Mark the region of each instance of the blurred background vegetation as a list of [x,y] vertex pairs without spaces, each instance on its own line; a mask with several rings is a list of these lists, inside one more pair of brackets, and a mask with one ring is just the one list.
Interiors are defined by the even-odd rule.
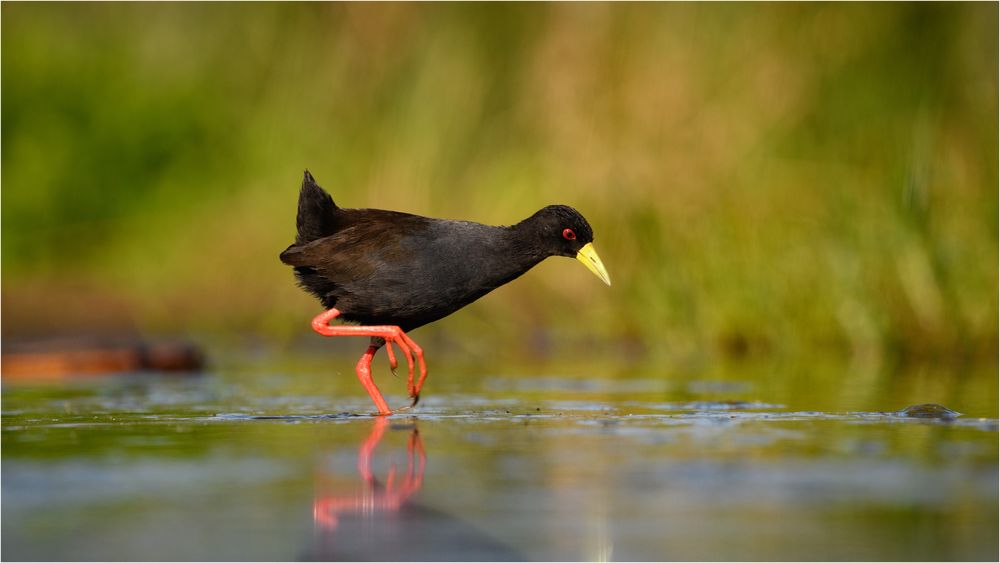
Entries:
[[609,290],[572,260],[549,260],[524,278],[414,335],[465,358],[491,358],[490,345],[501,344],[503,355],[599,354],[685,366],[729,358],[840,358],[870,369],[916,361],[985,363],[995,394],[998,329],[998,15],[996,3],[644,4],[120,4],[2,4],[2,336],[17,339],[50,332],[185,335],[219,346],[251,344],[281,350],[318,339],[307,327],[320,305],[294,285],[292,273],[276,256],[293,240],[296,197],[303,169],[308,168],[341,206],[388,208],[432,216],[510,225],[549,203],[573,204],[589,219],[614,284]]

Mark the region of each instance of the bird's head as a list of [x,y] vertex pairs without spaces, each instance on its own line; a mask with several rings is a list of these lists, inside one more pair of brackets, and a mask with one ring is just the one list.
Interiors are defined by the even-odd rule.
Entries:
[[561,205],[552,205],[544,208],[522,223],[532,232],[533,238],[545,255],[574,257],[582,263],[594,274],[610,286],[610,278],[593,245],[593,231],[586,219],[572,207]]

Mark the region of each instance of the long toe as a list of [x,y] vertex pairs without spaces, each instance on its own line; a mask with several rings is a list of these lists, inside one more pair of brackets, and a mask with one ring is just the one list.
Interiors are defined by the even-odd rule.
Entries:
[[390,369],[394,376],[396,376],[396,371],[398,364],[392,346],[392,341],[386,340],[385,346],[387,353],[389,361]]

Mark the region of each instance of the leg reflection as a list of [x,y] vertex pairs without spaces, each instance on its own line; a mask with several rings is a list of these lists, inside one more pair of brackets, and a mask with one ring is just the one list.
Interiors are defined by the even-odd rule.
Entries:
[[[415,425],[410,429],[405,453],[392,447],[400,435],[391,433],[384,443],[387,431],[398,427],[386,417],[378,417],[358,449],[356,467],[339,476],[331,467],[324,467],[313,503],[313,536],[311,546],[302,558],[310,560],[387,561],[520,561],[523,557],[466,520],[465,515],[449,513],[418,502],[415,497],[424,484],[426,457],[421,435]],[[336,493],[335,483],[343,484],[346,476],[353,492]],[[384,470],[386,461],[394,456],[397,461]],[[460,495],[462,490],[459,485],[450,495]],[[374,451],[383,448],[377,458]]]
[[397,512],[422,486],[426,462],[426,456],[418,429],[414,426],[408,442],[407,453],[407,467],[401,478],[397,479],[397,465],[393,462],[388,472],[384,486],[380,486],[372,471],[372,460],[375,449],[382,439],[389,425],[389,419],[380,417],[374,420],[374,425],[369,435],[359,448],[357,468],[363,484],[360,491],[345,495],[324,495],[316,498],[313,507],[313,516],[315,525],[322,530],[331,531],[337,527],[340,517],[346,514],[371,514],[377,511]]

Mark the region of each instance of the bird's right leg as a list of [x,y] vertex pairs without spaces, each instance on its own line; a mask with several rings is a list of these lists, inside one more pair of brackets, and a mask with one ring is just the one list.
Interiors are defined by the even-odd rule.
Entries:
[[[407,360],[408,366],[408,385],[410,394],[413,399],[412,407],[419,399],[419,392],[427,373],[422,351],[398,326],[389,325],[377,326],[332,326],[328,323],[342,314],[337,308],[331,308],[313,319],[312,328],[318,333],[325,336],[370,336],[373,342],[357,364],[356,371],[359,379],[372,399],[381,415],[390,415],[391,411],[373,381],[370,368],[372,359],[379,347],[373,339],[379,338],[384,339],[392,368],[396,368],[396,361],[391,346],[393,342],[399,346]],[[414,355],[417,356],[421,372],[419,380],[414,386]]]
[[371,375],[371,363],[374,356],[378,349],[375,345],[370,345],[367,350],[360,359],[356,367],[356,373],[361,383],[368,393],[373,401],[378,411],[379,416],[391,415],[392,413],[376,385]]

